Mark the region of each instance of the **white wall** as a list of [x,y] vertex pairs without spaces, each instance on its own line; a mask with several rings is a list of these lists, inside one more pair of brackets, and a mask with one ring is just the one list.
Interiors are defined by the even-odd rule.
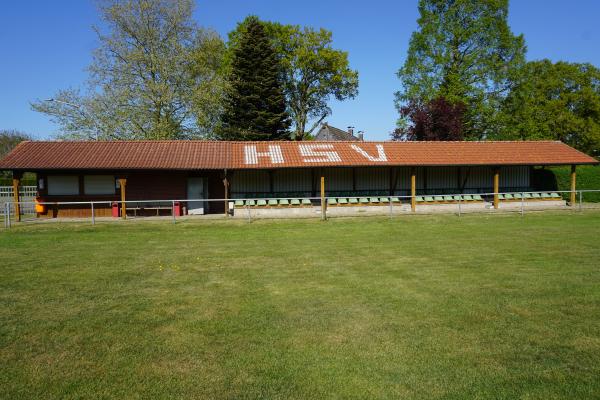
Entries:
[[[416,168],[417,180],[417,192],[425,189],[442,193],[456,193],[460,191],[460,186],[464,184],[465,192],[490,192],[493,187],[493,172],[491,167],[420,167]],[[279,169],[271,172],[264,170],[255,170],[235,171],[231,184],[231,193],[255,193],[270,192],[271,180],[274,193],[306,192],[311,192],[313,186],[311,169]],[[390,167],[359,167],[354,169],[354,179],[352,168],[330,168],[324,169],[325,182],[327,192],[351,192],[354,184],[356,191],[372,191],[387,192],[390,187]],[[530,169],[526,166],[516,166],[514,167],[502,167],[500,171],[500,188],[515,189],[530,187]],[[410,191],[410,167],[395,167],[391,178],[396,180],[395,193]],[[317,193],[319,189],[320,171],[315,171]]]

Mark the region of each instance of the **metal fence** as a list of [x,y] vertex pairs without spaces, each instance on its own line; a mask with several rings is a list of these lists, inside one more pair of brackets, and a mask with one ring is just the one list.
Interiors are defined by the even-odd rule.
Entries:
[[[555,210],[581,211],[593,208],[600,209],[600,203],[585,203],[585,195],[593,193],[597,195],[600,190],[577,190],[575,194],[575,203],[571,205],[566,204],[572,191],[498,193],[498,208],[494,208],[494,193],[482,193],[477,195],[453,194],[434,196],[415,196],[415,211],[412,210],[412,196],[350,196],[302,197],[282,198],[192,199],[110,201],[50,202],[42,203],[29,200],[20,201],[22,223],[73,221],[95,223],[123,220],[123,204],[125,204],[125,220],[155,219],[172,221],[196,219],[225,218],[251,220],[267,218],[316,218],[325,219],[339,217],[372,216],[388,216],[392,218],[396,216],[416,214],[454,214],[458,216],[473,213],[518,213],[522,215],[532,211]],[[5,228],[9,228],[16,223],[14,198],[0,205],[0,217]],[[186,206],[196,206],[225,209],[218,214],[194,214]],[[46,206],[49,213],[56,209],[58,218],[40,217],[35,211],[36,206]],[[65,208],[72,210],[78,210],[79,216],[59,216]]]

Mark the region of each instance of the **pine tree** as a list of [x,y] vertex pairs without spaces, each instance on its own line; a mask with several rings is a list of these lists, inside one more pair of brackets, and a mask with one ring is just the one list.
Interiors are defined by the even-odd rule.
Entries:
[[250,16],[242,24],[243,30],[239,44],[234,50],[232,55],[229,82],[230,87],[225,102],[221,128],[218,136],[223,140],[285,140],[290,139],[289,127],[290,120],[286,110],[286,102],[283,89],[280,61],[262,24],[256,16]]

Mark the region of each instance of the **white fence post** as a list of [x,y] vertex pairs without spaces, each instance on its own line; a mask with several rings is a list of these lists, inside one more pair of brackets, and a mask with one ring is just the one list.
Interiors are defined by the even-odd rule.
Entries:
[[5,216],[7,224],[7,228],[11,228],[11,203],[7,202],[6,204],[5,202],[6,207]]
[[522,217],[524,214],[524,193],[521,193],[521,208],[520,213]]
[[91,202],[91,211],[92,225],[95,225],[95,217],[94,202]]

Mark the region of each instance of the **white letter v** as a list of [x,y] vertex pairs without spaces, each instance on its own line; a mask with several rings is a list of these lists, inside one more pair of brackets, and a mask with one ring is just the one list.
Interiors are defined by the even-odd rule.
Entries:
[[387,158],[383,148],[383,144],[378,144],[376,145],[377,153],[378,151],[377,157],[374,157],[369,154],[359,147],[359,146],[352,144],[351,147],[357,152],[366,158],[370,161],[377,162],[383,162],[387,161]]

